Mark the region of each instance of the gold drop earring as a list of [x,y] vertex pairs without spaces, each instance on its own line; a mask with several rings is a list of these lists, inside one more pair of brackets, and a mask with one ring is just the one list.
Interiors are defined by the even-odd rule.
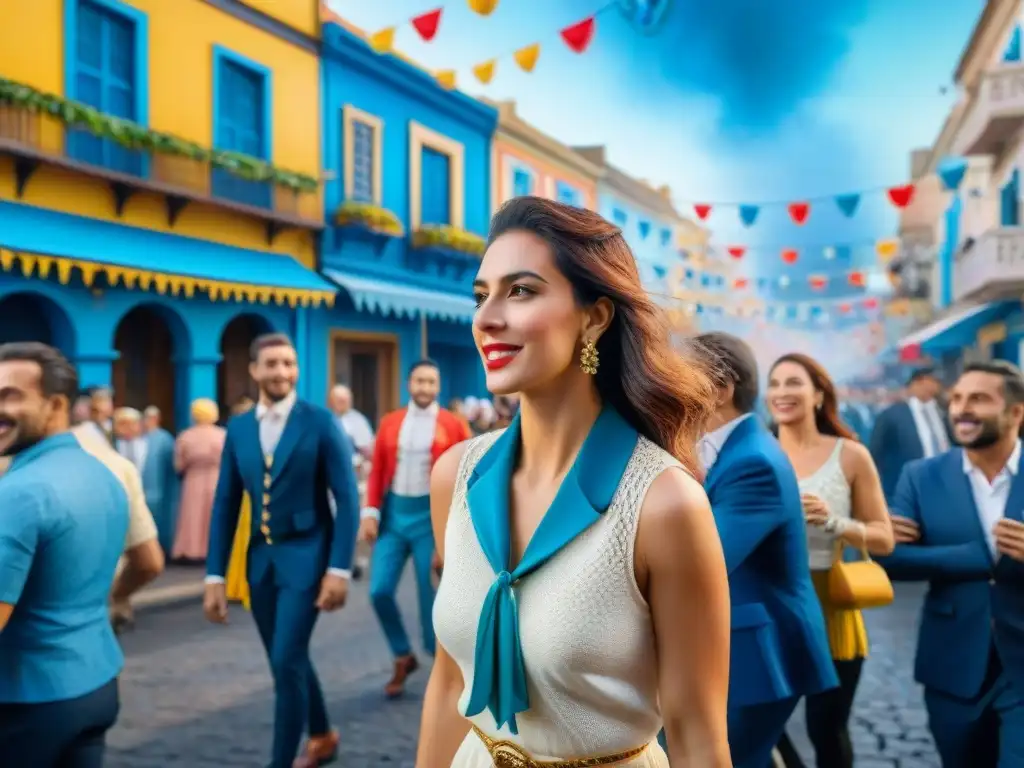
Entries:
[[585,342],[580,354],[580,366],[584,373],[591,375],[596,375],[599,365],[599,357],[595,342],[592,339]]

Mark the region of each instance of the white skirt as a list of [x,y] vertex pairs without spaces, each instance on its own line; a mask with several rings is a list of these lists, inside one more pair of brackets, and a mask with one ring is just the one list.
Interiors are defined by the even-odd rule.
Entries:
[[[488,751],[478,735],[471,730],[460,746],[450,768],[494,768],[494,764]],[[634,757],[614,764],[610,764],[609,768],[670,768],[667,756],[657,741],[652,741],[644,751]]]

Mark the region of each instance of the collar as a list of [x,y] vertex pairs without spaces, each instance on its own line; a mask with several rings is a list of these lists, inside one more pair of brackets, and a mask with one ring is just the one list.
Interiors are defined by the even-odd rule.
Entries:
[[[1021,441],[1018,439],[1002,471],[1007,471],[1012,477],[1018,474],[1022,450]],[[970,460],[967,451],[963,449],[962,454],[962,462],[963,472],[968,475],[972,474],[977,469]]]
[[294,389],[291,393],[281,400],[274,403],[268,406],[262,402],[258,403],[256,407],[256,417],[257,421],[262,420],[268,412],[272,412],[281,417],[287,419],[297,400],[297,395]]
[[728,422],[709,433],[704,436],[703,441],[712,446],[716,453],[720,453],[722,448],[736,427],[746,419],[753,415],[750,413],[746,413]]
[[31,462],[52,450],[59,448],[78,445],[77,439],[68,430],[43,439],[14,456],[10,464],[9,471],[12,471]]
[[408,406],[408,413],[414,416],[419,416],[423,415],[436,416],[439,411],[439,405],[436,400],[425,408],[419,407],[414,401],[410,400]]

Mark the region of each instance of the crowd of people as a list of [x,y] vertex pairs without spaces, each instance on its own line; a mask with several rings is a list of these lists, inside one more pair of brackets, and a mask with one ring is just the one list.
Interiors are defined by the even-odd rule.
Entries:
[[[212,622],[226,621],[230,599],[242,589],[268,660],[276,694],[270,768],[309,768],[334,760],[340,747],[308,649],[318,615],[343,608],[366,550],[371,602],[395,665],[383,693],[395,698],[431,655],[416,761],[417,768],[663,768],[667,766],[766,768],[775,760],[800,764],[784,730],[802,699],[818,768],[853,768],[848,719],[870,646],[862,612],[889,604],[895,580],[928,582],[915,669],[944,768],[1024,767],[1024,486],[1019,470],[1024,374],[1007,362],[971,363],[946,391],[931,370],[914,373],[905,398],[889,405],[840,392],[822,365],[803,354],[785,354],[763,373],[743,339],[711,332],[674,347],[663,312],[642,289],[634,258],[617,227],[590,211],[526,196],[512,200],[496,214],[474,286],[477,307],[472,330],[494,403],[470,399],[440,407],[441,372],[430,359],[408,370],[408,405],[373,424],[352,408],[352,392],[338,385],[326,410],[296,397],[297,359],[289,337],[271,333],[253,342],[250,369],[259,394],[221,428],[212,402],[193,404],[194,425],[169,443],[159,435],[159,412],[116,411],[104,392],[78,403],[75,371],[57,351],[40,344],[0,345],[0,454],[13,458],[0,483],[0,755],[11,768],[102,766],[103,735],[116,719],[122,657],[107,614],[163,566],[164,551],[206,559],[204,613]],[[146,490],[146,466],[159,451],[170,475],[182,474],[181,513],[173,541],[163,537],[148,508],[178,502]],[[418,592],[419,631],[411,639],[394,594],[410,558]],[[186,497],[204,514],[188,521]]]

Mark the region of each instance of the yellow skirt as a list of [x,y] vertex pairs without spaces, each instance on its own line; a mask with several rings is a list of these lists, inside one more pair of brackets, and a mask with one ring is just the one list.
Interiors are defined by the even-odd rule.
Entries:
[[247,611],[250,607],[250,595],[247,580],[247,555],[251,526],[251,504],[247,493],[243,499],[226,577],[226,592],[229,600],[242,602]]
[[846,661],[867,658],[869,647],[868,638],[862,612],[857,609],[842,609],[832,606],[829,594],[829,571],[813,570],[812,579],[823,612],[832,658],[837,661]]

